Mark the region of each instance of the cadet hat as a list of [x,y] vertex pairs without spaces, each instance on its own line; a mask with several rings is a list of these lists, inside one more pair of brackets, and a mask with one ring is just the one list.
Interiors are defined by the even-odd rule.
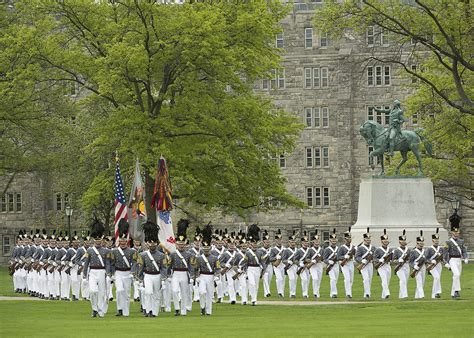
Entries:
[[228,228],[225,228],[223,234],[223,238],[224,240],[228,240],[230,236],[229,235],[227,229]]
[[367,227],[367,231],[364,235],[363,233],[363,238],[366,239],[371,239],[371,236],[369,232],[369,227]]
[[123,217],[119,222],[117,227],[118,229],[119,240],[120,239],[127,239],[129,228],[129,224]]
[[199,226],[197,226],[195,232],[194,241],[201,241],[202,239],[202,232]]
[[56,240],[57,238],[56,234],[56,230],[53,230],[52,234],[47,238],[51,240]]
[[432,234],[432,239],[439,239],[439,228],[436,228],[436,230],[435,234]]
[[18,236],[17,234],[17,239],[21,239],[19,240],[23,239],[23,232],[24,231],[20,230]]
[[424,242],[423,232],[424,231],[420,230],[420,234],[417,238],[416,236],[416,241],[419,242]]
[[350,228],[349,226],[348,231],[344,232],[344,238],[347,239],[351,239],[351,226]]
[[401,236],[397,237],[399,238],[399,241],[406,241],[406,230],[404,229]]
[[40,236],[40,230],[38,229],[36,229],[36,232],[34,236],[35,238],[39,238]]
[[257,224],[251,224],[249,228],[247,233],[247,237],[249,241],[255,243],[259,241],[259,235],[260,229]]
[[290,235],[288,239],[290,240],[288,241],[296,241],[296,232],[294,229],[292,235]]
[[58,241],[62,241],[63,240],[62,231],[60,231],[59,236],[57,238]]
[[264,230],[263,234],[262,235],[262,240],[270,240],[270,237],[267,231],[268,230]]
[[91,229],[90,236],[93,238],[98,240],[103,238],[105,230],[104,226],[101,221],[96,218],[95,218],[92,223],[90,227]]
[[319,234],[318,236],[318,231],[319,230],[315,229],[315,232],[312,238],[314,240],[319,240],[320,238]]
[[72,240],[75,241],[79,240],[79,237],[77,235],[77,231],[74,231],[74,236],[72,236]]
[[202,232],[202,246],[204,250],[209,250],[211,247],[212,236],[213,234],[212,230],[212,226],[209,222],[204,228]]
[[330,234],[329,239],[337,240],[337,237],[336,230],[337,229],[333,228],[333,232],[334,233]]
[[386,229],[384,229],[383,234],[380,238],[382,239],[380,240],[387,240],[389,239],[387,233],[386,234]]
[[64,241],[69,241],[69,234],[66,230],[65,235],[63,238]]
[[301,238],[301,242],[306,242],[308,241],[307,232],[305,231],[304,230],[303,235]]
[[187,238],[187,229],[189,225],[189,221],[186,219],[181,219],[178,221],[177,228],[177,235],[175,238],[176,242],[182,244],[184,244]]
[[460,231],[460,225],[461,217],[458,215],[457,210],[456,208],[454,212],[449,218],[449,219],[451,227],[451,232],[459,233]]
[[145,238],[145,242],[150,243],[158,243],[158,234],[159,230],[158,226],[154,223],[148,220],[148,221],[144,223],[143,227]]
[[282,239],[282,236],[281,231],[282,230],[278,229],[275,235],[275,239]]

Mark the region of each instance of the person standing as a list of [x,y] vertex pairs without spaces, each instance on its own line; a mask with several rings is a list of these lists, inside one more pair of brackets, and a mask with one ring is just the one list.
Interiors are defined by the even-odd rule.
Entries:
[[444,252],[444,261],[446,262],[445,266],[452,271],[452,282],[451,295],[453,299],[460,298],[461,285],[462,261],[463,259],[465,264],[468,264],[467,248],[464,244],[464,240],[460,238],[460,223],[461,217],[457,213],[457,208],[455,211],[449,218],[451,225],[451,238],[445,243]]
[[286,278],[284,269],[285,267],[282,260],[282,255],[285,249],[282,245],[282,235],[280,229],[278,229],[275,238],[275,245],[271,248],[270,253],[270,261],[272,265],[276,280],[277,291],[280,298],[284,297],[285,286],[285,282]]
[[270,243],[270,237],[267,231],[265,230],[262,236],[262,247],[257,249],[257,255],[260,259],[260,262],[263,270],[263,274],[262,276],[264,292],[264,297],[271,297],[270,287],[273,275],[273,267],[270,261],[270,250],[271,252]]
[[424,298],[424,289],[426,269],[425,265],[426,257],[424,247],[424,242],[423,231],[420,231],[420,235],[416,239],[416,245],[415,249],[411,251],[409,261],[410,265],[413,269],[410,276],[416,280],[416,286],[415,299],[419,299]]
[[427,263],[426,269],[427,273],[433,277],[432,296],[433,299],[440,298],[442,292],[441,283],[442,262],[443,258],[443,248],[439,244],[439,228],[437,228],[435,234],[432,234],[432,246],[426,249],[426,253]]
[[227,282],[229,298],[230,302],[232,305],[236,304],[236,291],[237,283],[233,278],[236,273],[234,268],[239,268],[235,266],[238,264],[235,262],[237,254],[235,242],[235,235],[232,231],[228,240],[228,247],[226,251],[221,257],[220,261],[221,269],[221,275],[225,276]]
[[257,299],[259,283],[262,269],[261,266],[260,259],[257,255],[257,243],[259,240],[259,232],[260,230],[256,224],[252,224],[248,230],[247,237],[250,243],[248,249],[244,252],[245,258],[239,268],[246,272],[247,276],[248,286],[248,290],[251,298],[252,306],[255,306],[257,303]]
[[[199,227],[197,227],[195,233],[193,244],[189,249],[190,254],[195,258],[198,256],[202,253],[201,246],[202,236],[201,231]],[[194,278],[195,284],[190,286],[191,290],[191,295],[194,302],[199,302],[200,300],[199,288],[198,281],[197,282]]]
[[284,271],[288,274],[289,284],[289,290],[290,298],[296,298],[297,274],[297,269],[298,265],[296,261],[296,255],[297,251],[296,242],[296,235],[294,230],[293,234],[289,236],[288,241],[288,246],[283,252],[282,256],[282,260],[284,264]]
[[320,242],[320,237],[318,234],[318,229],[313,236],[312,241],[312,246],[308,250],[308,260],[307,265],[312,281],[312,286],[314,298],[320,298],[320,287],[322,279],[323,272],[323,268],[322,255],[323,251]]
[[407,284],[410,271],[408,260],[409,260],[411,250],[407,246],[406,232],[404,229],[402,235],[398,237],[399,241],[399,247],[393,250],[392,258],[394,263],[396,263],[394,270],[399,280],[399,299],[404,299],[408,298]]
[[309,240],[305,231],[301,239],[301,247],[297,250],[296,259],[295,259],[298,263],[297,276],[300,276],[302,292],[302,296],[305,298],[309,298],[308,296],[309,282],[309,272],[305,264],[307,263],[309,251]]
[[337,238],[336,229],[334,228],[332,233],[329,238],[330,245],[324,249],[323,254],[323,260],[326,265],[326,273],[330,279],[330,298],[337,298],[338,291],[337,290],[337,283],[339,275],[339,263],[337,257],[338,248],[337,243]]
[[380,277],[382,286],[382,299],[388,299],[390,295],[389,284],[390,286],[391,272],[391,268],[390,264],[392,256],[392,252],[388,245],[389,245],[389,239],[386,233],[386,229],[384,229],[384,233],[381,237],[381,246],[376,249],[374,253],[374,267],[377,271]]
[[371,286],[373,275],[373,262],[372,264],[373,256],[373,248],[371,244],[371,236],[369,232],[369,228],[367,228],[367,232],[363,235],[363,243],[358,246],[356,253],[355,260],[360,264],[356,267],[362,275],[363,279],[364,293],[364,298],[369,299],[371,295]]
[[338,251],[337,256],[344,278],[344,284],[346,297],[350,299],[352,298],[352,289],[354,277],[354,257],[356,249],[352,243],[351,230],[350,226],[348,231],[344,232],[344,239],[345,243],[339,247]]

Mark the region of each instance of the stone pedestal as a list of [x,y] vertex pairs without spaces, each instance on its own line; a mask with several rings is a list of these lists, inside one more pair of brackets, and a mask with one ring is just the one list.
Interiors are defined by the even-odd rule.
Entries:
[[362,240],[362,236],[369,226],[372,235],[373,245],[380,246],[380,237],[386,228],[392,247],[398,245],[398,236],[402,234],[404,228],[406,231],[407,241],[410,242],[409,246],[413,247],[421,229],[425,238],[425,245],[431,245],[431,235],[439,228],[440,241],[448,239],[448,232],[438,222],[436,218],[435,206],[432,181],[427,178],[410,177],[406,178],[391,178],[385,177],[381,178],[373,177],[374,178],[363,179],[360,185],[358,211],[358,218],[356,224],[352,228],[353,243],[358,245]]

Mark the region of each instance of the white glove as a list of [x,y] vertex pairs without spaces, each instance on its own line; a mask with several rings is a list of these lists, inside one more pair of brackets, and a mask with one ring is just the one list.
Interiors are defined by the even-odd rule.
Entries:
[[450,269],[450,264],[448,263],[446,263],[445,266],[447,269]]
[[313,259],[312,261],[311,259],[311,263],[316,264],[316,260]]
[[328,263],[331,265],[335,264],[334,263],[334,261],[332,260],[328,260]]
[[367,264],[367,260],[366,259],[362,259],[362,261],[360,261],[364,264]]
[[214,277],[214,282],[218,283],[216,282],[220,281],[220,278],[217,276]]
[[349,259],[351,257],[347,254],[345,255],[344,256],[345,259]]
[[381,263],[385,262],[384,261],[383,257],[382,259],[381,257],[378,261]]
[[399,263],[403,263],[404,262],[403,258],[399,258],[398,261]]
[[163,290],[166,289],[166,281],[162,281],[161,283],[161,287]]
[[191,277],[189,280],[189,284],[194,284],[194,281]]
[[299,266],[302,267],[304,266],[304,263],[302,262],[300,262]]
[[292,265],[294,263],[290,260],[288,260],[288,265]]
[[468,264],[468,258],[465,258],[464,261],[465,264]]
[[436,260],[431,260],[432,265],[433,264],[436,264]]
[[230,263],[226,263],[225,266],[225,267],[230,269],[231,268],[231,264]]
[[238,268],[237,271],[237,273],[241,273],[242,271],[242,269]]
[[280,260],[281,259],[281,255],[278,254],[276,257],[277,260]]
[[414,269],[417,270],[419,270],[420,269],[418,265],[414,265]]

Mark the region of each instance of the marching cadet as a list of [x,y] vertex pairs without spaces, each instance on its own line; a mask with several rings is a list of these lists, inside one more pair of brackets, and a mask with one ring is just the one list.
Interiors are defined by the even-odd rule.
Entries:
[[[225,251],[225,247],[222,245],[224,244],[222,231],[220,231],[220,233],[217,229],[214,237],[215,239],[215,245],[211,250],[211,254],[215,255],[219,259]],[[222,300],[224,296],[224,283],[223,283],[225,278],[222,275],[219,283],[217,283],[216,291],[217,297],[217,303],[221,303]]]
[[[87,250],[91,247],[93,239],[90,236],[90,231],[88,231],[87,236],[83,237],[83,246],[78,249],[78,254],[73,264],[78,265],[78,277],[83,276],[84,265],[86,257]],[[81,296],[83,300],[90,300],[90,293],[89,284],[88,280],[81,278],[80,283],[81,292]]]
[[212,305],[214,293],[214,283],[221,281],[220,265],[219,258],[215,255],[211,254],[212,229],[209,224],[204,229],[202,234],[203,246],[202,245],[203,252],[195,257],[196,260],[195,279],[199,279],[199,290],[200,302],[201,316],[210,315],[212,314]]
[[[107,274],[106,279],[106,288],[109,301],[113,301],[114,298],[113,295],[114,282],[113,277],[111,274]],[[115,238],[112,236],[110,230],[108,236],[104,237],[103,242],[104,240],[104,247],[107,249],[108,255],[113,248],[115,242]]]
[[309,243],[306,232],[305,230],[301,240],[301,247],[297,251],[295,260],[299,262],[298,264],[297,273],[301,280],[302,294],[304,298],[308,298],[309,280],[309,272],[305,265],[309,251],[308,247]]
[[21,263],[18,269],[20,270],[20,292],[27,293],[28,291],[28,284],[27,282],[28,274],[25,268],[27,254],[29,251],[31,243],[31,240],[26,232],[24,230],[23,241],[23,248],[20,254],[19,258]]
[[33,256],[36,250],[36,243],[35,243],[37,236],[39,236],[38,229],[36,234],[31,233],[30,238],[30,245],[25,256],[25,260],[24,267],[27,274],[27,280],[26,280],[28,292],[29,296],[35,296],[36,292],[35,293],[36,281],[36,271],[30,268],[33,263]]
[[384,229],[384,233],[381,237],[381,242],[382,246],[377,248],[374,253],[374,267],[377,271],[380,277],[382,286],[382,299],[388,299],[390,295],[389,284],[390,286],[391,272],[391,268],[390,264],[392,256],[392,251],[389,247],[389,239],[386,233],[386,229]]
[[68,244],[69,238],[66,233],[66,236],[62,237],[62,232],[60,232],[60,236],[58,238],[58,252],[56,256],[56,261],[58,264],[57,270],[60,276],[60,294],[61,300],[68,301],[70,300],[71,280],[70,275],[65,272],[66,264],[68,256],[68,252],[69,246]]
[[267,231],[265,230],[262,237],[262,247],[257,249],[257,255],[260,259],[260,263],[263,269],[262,274],[264,293],[264,297],[270,297],[271,295],[270,291],[270,287],[273,275],[273,267],[270,261],[270,237]]
[[[196,258],[198,256],[202,253],[201,246],[201,239],[202,241],[201,231],[199,227],[197,227],[195,233],[193,244],[189,249],[189,251],[192,257]],[[191,292],[192,298],[194,302],[199,302],[200,300],[199,287],[199,283],[195,278],[195,282],[194,285],[191,285]],[[209,244],[210,246],[210,242],[209,240]]]
[[[71,238],[72,242],[72,246],[68,248],[64,261],[66,266],[61,272],[69,276],[72,296],[72,301],[79,301],[80,283],[80,279],[78,275],[78,271],[79,267],[77,263],[84,254],[86,250],[79,250],[79,246],[80,242],[76,232],[76,230]],[[78,258],[79,254],[81,256]]]
[[259,240],[259,233],[260,229],[256,224],[252,224],[248,230],[247,237],[250,244],[246,251],[244,252],[245,258],[240,262],[239,267],[243,272],[244,270],[247,276],[248,290],[251,298],[252,306],[255,306],[257,302],[258,288],[262,269],[261,266],[260,259],[257,255],[257,243]]
[[271,248],[270,253],[270,261],[273,266],[273,270],[276,278],[276,282],[277,290],[279,297],[284,298],[285,282],[285,266],[282,260],[282,255],[285,249],[282,245],[282,235],[280,229],[278,229],[275,238],[275,245]]
[[144,285],[143,309],[145,317],[156,317],[159,313],[161,300],[162,288],[166,287],[167,269],[167,256],[158,250],[157,251],[158,239],[158,229],[157,225],[151,222],[146,222],[144,225],[145,240],[148,245],[148,250],[145,250],[140,253],[137,252],[137,261],[139,265],[138,274],[137,278],[143,281]]
[[220,261],[221,267],[221,275],[225,276],[227,282],[229,297],[229,299],[232,305],[236,303],[236,289],[237,283],[233,278],[235,274],[234,266],[236,266],[235,258],[237,253],[235,243],[235,234],[232,232],[229,237],[227,243],[228,241],[228,247],[221,257]]
[[[142,301],[141,292],[144,291],[140,289],[140,284],[138,280],[134,278],[133,283],[133,297],[135,302]],[[133,250],[138,253],[142,253],[141,241],[137,239],[131,239],[131,243],[133,243]]]
[[410,256],[410,250],[407,246],[406,236],[406,232],[404,229],[402,235],[398,237],[399,241],[399,247],[393,250],[393,254],[392,257],[393,261],[396,265],[394,271],[399,279],[399,298],[402,299],[408,298],[408,294],[407,287],[408,279],[410,272],[409,265],[408,261]]
[[178,223],[176,241],[176,248],[177,250],[169,255],[171,272],[171,282],[172,294],[175,312],[175,316],[186,316],[188,310],[190,311],[191,303],[192,305],[189,284],[193,284],[194,281],[189,277],[192,272],[191,265],[194,265],[195,260],[190,254],[189,252],[184,249],[186,237],[186,231],[189,224],[188,220],[181,219]]
[[15,265],[21,264],[20,261],[20,257],[22,249],[22,241],[23,235],[21,230],[20,232],[16,239],[16,244],[12,252],[10,260],[10,270],[13,271],[12,278],[13,276],[13,281],[14,291],[17,293],[22,292],[23,287],[22,289],[20,286],[21,282],[20,281],[20,271],[19,269],[15,269]]
[[282,260],[285,266],[284,271],[288,274],[289,284],[289,290],[290,298],[296,298],[297,274],[297,270],[298,266],[297,262],[295,262],[297,250],[296,245],[296,235],[294,230],[293,234],[289,236],[288,243],[288,247],[283,251],[282,255]]
[[89,284],[90,301],[93,312],[92,313],[92,317],[104,317],[108,308],[108,297],[106,283],[106,277],[110,272],[110,262],[107,257],[109,250],[103,246],[103,236],[104,226],[96,219],[92,226],[91,236],[93,239],[93,245],[86,250],[83,272],[83,279],[87,279]]
[[369,299],[371,295],[371,286],[373,275],[373,262],[372,264],[373,256],[373,248],[371,244],[371,236],[369,232],[369,228],[367,228],[367,232],[363,235],[363,243],[357,247],[355,259],[360,264],[356,267],[362,275],[363,279],[364,293],[364,298]]
[[464,244],[464,240],[460,238],[460,226],[459,226],[461,218],[457,213],[457,209],[455,209],[454,215],[451,215],[449,219],[451,224],[451,238],[445,243],[444,252],[444,260],[446,263],[446,267],[451,270],[453,275],[452,284],[451,295],[453,299],[459,298],[461,289],[460,279],[462,271],[462,259],[464,259],[464,263],[468,265],[468,260],[467,249]]
[[119,222],[118,226],[119,238],[119,246],[111,250],[108,257],[110,261],[110,273],[114,282],[116,290],[117,308],[117,312],[116,316],[122,316],[129,317],[130,301],[130,295],[132,279],[132,274],[136,271],[136,266],[134,257],[135,251],[128,247],[128,238],[127,238],[129,226],[128,222],[122,218]]
[[307,256],[308,260],[306,266],[309,270],[310,276],[311,274],[313,294],[314,298],[320,298],[320,288],[322,277],[323,270],[322,255],[323,251],[320,245],[320,237],[318,234],[318,230],[316,230],[312,238],[312,246],[307,250],[309,251]]
[[441,292],[442,292],[441,285],[441,278],[443,254],[443,248],[439,244],[439,228],[437,228],[435,234],[432,234],[432,241],[433,245],[426,249],[426,253],[427,262],[426,271],[432,275],[433,279],[432,294],[432,298],[440,298]]
[[326,265],[326,274],[329,275],[330,281],[330,298],[337,298],[338,291],[337,290],[337,283],[339,275],[339,263],[337,257],[338,248],[337,243],[337,239],[336,230],[334,227],[333,232],[330,236],[329,241],[330,245],[323,250],[323,260]]
[[239,293],[241,300],[241,305],[247,305],[248,299],[248,287],[247,276],[246,271],[242,270],[241,267],[245,259],[247,259],[245,252],[247,251],[248,247],[247,239],[245,238],[245,234],[241,234],[241,238],[239,241],[239,247],[236,249],[237,253],[235,257],[236,274],[232,277],[234,281],[238,279]]
[[412,250],[410,254],[409,263],[413,270],[410,275],[410,276],[416,280],[416,286],[415,299],[424,298],[424,288],[426,268],[425,265],[426,260],[426,256],[424,250],[424,242],[423,231],[420,231],[420,235],[416,239],[416,247]]
[[344,232],[344,238],[345,244],[341,245],[338,250],[337,255],[337,259],[339,262],[344,278],[345,293],[347,298],[352,298],[352,289],[354,278],[354,258],[356,247],[352,243],[351,230],[350,226],[348,231]]

